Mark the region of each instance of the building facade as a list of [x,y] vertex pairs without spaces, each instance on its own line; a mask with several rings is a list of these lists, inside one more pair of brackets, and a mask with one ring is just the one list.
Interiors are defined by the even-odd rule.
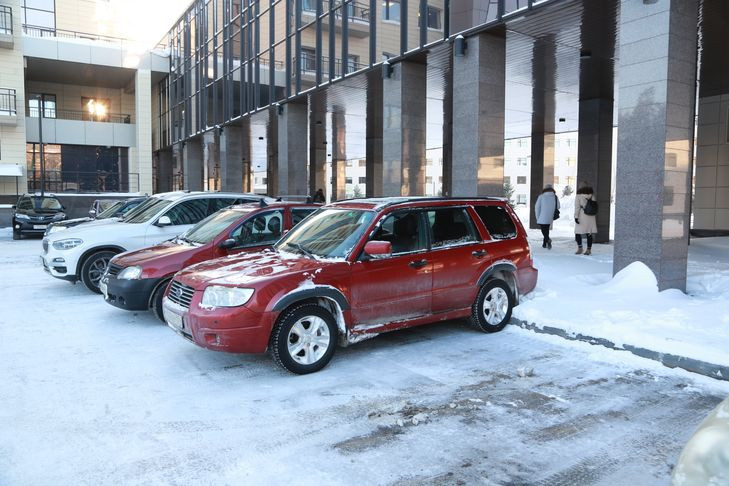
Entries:
[[152,124],[152,87],[169,72],[168,57],[163,52],[144,50],[132,39],[122,38],[116,27],[112,11],[104,12],[109,2],[89,2],[81,0],[1,0],[0,5],[0,197],[9,202],[20,192],[41,190],[41,180],[45,178],[45,190],[58,193],[96,192],[151,193],[153,189]]

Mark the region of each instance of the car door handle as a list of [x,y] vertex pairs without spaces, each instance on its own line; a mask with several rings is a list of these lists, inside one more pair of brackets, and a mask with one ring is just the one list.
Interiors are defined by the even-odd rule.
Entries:
[[489,253],[485,250],[481,249],[482,250],[476,250],[472,252],[472,255],[477,258],[482,258],[488,254]]
[[424,267],[426,264],[427,266],[427,260],[423,259],[421,260],[411,261],[409,264],[410,267],[418,269]]

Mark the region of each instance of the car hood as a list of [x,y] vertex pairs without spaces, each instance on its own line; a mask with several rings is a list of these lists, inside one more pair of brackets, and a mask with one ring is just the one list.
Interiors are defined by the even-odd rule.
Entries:
[[249,254],[224,257],[196,264],[178,273],[175,278],[195,288],[200,289],[209,285],[250,285],[274,278],[280,278],[287,275],[302,274],[306,277],[313,276],[325,267],[343,262],[336,260],[316,260],[305,256],[286,252],[278,252],[270,250]]
[[185,244],[178,244],[171,241],[167,241],[160,244],[124,253],[114,259],[114,263],[123,267],[137,265],[142,267],[147,263],[153,261],[158,262],[162,259],[170,258],[176,260],[183,260],[200,250],[201,246],[193,246]]
[[84,223],[94,221],[91,217],[80,218],[70,219],[53,223],[54,226],[59,227],[66,227],[75,226]]
[[69,227],[66,230],[51,234],[47,237],[51,240],[54,240],[72,238],[79,238],[83,239],[86,235],[90,236],[97,235],[92,239],[96,240],[101,231],[99,227],[103,226],[105,227],[102,234],[111,236],[111,233],[106,233],[114,227],[121,228],[125,224],[114,218],[108,218],[110,219],[93,220]]

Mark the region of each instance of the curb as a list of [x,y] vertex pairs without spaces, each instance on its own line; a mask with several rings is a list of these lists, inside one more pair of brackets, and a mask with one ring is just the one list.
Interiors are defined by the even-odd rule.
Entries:
[[580,334],[571,334],[563,329],[547,326],[542,326],[512,317],[510,324],[538,333],[553,335],[569,340],[586,342],[593,345],[600,345],[610,349],[627,351],[637,356],[657,361],[669,368],[679,368],[718,380],[729,381],[729,367],[685,357],[651,350],[627,344],[620,346],[606,339]]

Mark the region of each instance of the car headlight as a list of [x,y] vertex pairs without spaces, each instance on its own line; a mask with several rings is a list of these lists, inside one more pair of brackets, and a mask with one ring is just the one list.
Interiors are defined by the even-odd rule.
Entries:
[[83,240],[75,238],[65,239],[56,241],[52,243],[53,248],[60,250],[66,250],[74,248],[82,244]]
[[241,306],[249,301],[254,292],[254,289],[233,287],[219,286],[214,285],[206,288],[200,305],[203,307],[232,307]]
[[53,216],[54,221],[55,220],[61,220],[65,218],[66,217],[65,213],[58,213]]
[[125,268],[117,275],[117,279],[122,279],[133,280],[140,279],[142,272],[142,268],[139,266],[132,266]]
[[30,218],[31,217],[25,214],[15,214],[15,218],[17,219],[24,220],[29,220]]

